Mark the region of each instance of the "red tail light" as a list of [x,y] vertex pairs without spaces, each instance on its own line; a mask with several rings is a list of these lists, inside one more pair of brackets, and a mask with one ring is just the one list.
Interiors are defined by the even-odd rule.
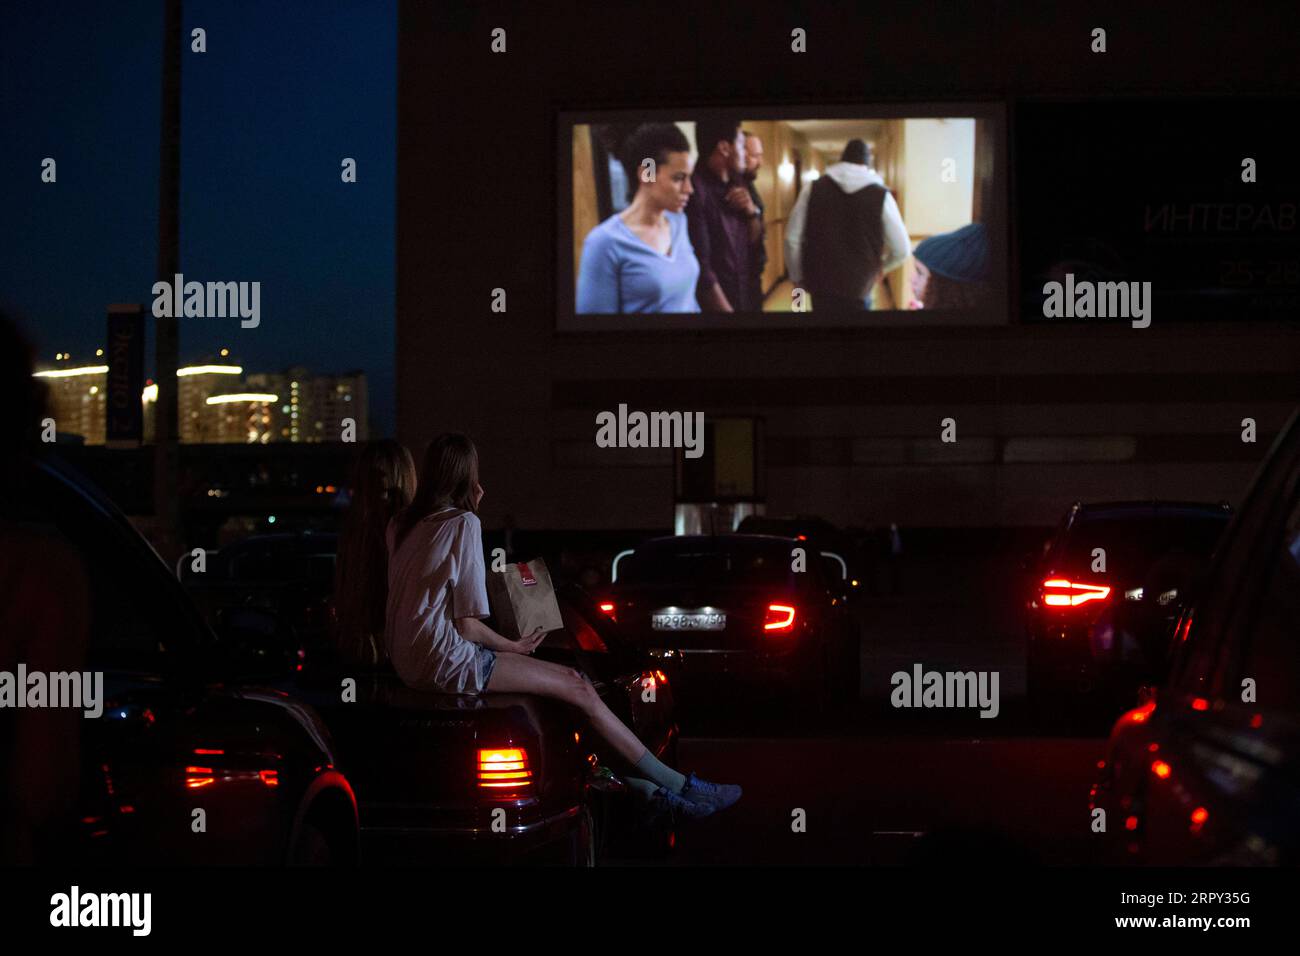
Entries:
[[493,799],[506,799],[524,796],[530,792],[533,781],[527,753],[524,748],[480,748],[478,752],[478,788]]
[[212,785],[215,781],[212,768],[196,766],[186,766],[185,770],[186,776],[186,787],[190,789],[196,789]]
[[793,606],[777,604],[770,604],[766,610],[764,630],[770,632],[787,632],[793,630],[796,617],[796,610]]
[[1042,585],[1041,602],[1044,606],[1060,608],[1075,607],[1096,601],[1102,601],[1109,597],[1111,590],[1110,586],[1085,584],[1060,578],[1053,578],[1044,581]]
[[617,620],[616,613],[616,604],[611,601],[605,601],[598,604],[599,610],[604,614],[613,620]]

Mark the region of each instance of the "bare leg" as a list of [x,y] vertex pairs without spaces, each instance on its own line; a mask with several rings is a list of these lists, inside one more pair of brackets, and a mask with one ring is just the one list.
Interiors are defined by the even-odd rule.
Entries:
[[648,750],[637,737],[612,713],[591,684],[581,673],[572,668],[514,653],[499,653],[485,691],[492,693],[530,693],[562,700],[581,709],[597,733],[634,767]]

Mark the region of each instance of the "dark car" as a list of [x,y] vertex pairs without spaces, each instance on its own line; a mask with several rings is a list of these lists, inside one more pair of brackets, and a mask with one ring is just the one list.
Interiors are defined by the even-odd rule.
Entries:
[[[81,720],[82,773],[77,818],[65,836],[72,857],[93,862],[168,864],[354,862],[358,859],[357,809],[351,786],[338,767],[334,744],[317,714],[302,701],[247,675],[251,667],[229,648],[243,645],[233,622],[227,643],[218,641],[172,573],[130,523],[84,479],[54,461],[36,464],[30,487],[32,524],[74,546],[87,575],[90,594],[90,641],[86,668],[104,673],[103,716]],[[69,746],[69,741],[49,741],[50,747]]]
[[719,679],[743,682],[823,706],[844,703],[856,695],[858,684],[858,630],[843,600],[843,563],[823,556],[796,538],[728,533],[724,535],[662,537],[645,542],[615,564],[613,585],[602,605],[631,641],[647,650],[683,682],[682,691]]
[[1030,698],[1040,709],[1076,695],[1087,695],[1109,706],[1113,700],[1131,701],[1153,644],[1163,648],[1169,631],[1231,518],[1226,504],[1119,502],[1072,505],[1038,561],[1032,562],[1027,621],[1027,675]]
[[1300,862],[1300,416],[1294,416],[1257,477],[1217,552],[1203,585],[1176,625],[1165,667],[1147,701],[1118,720],[1111,733],[1107,755],[1092,793],[1092,808],[1106,811],[1105,858],[1161,865],[1294,865]]
[[[340,764],[356,789],[365,862],[592,862],[604,852],[644,853],[674,840],[672,829],[644,830],[624,795],[616,761],[583,725],[579,713],[559,701],[524,694],[459,695],[410,690],[387,665],[364,669],[344,667],[323,647],[297,662],[294,657],[302,642],[296,626],[279,626],[264,634],[261,659],[279,664],[284,690],[307,699],[322,716],[338,745]],[[661,758],[675,763],[677,738],[672,691],[649,657],[620,637],[618,629],[578,587],[564,586],[556,591],[565,628],[549,633],[535,656],[582,670],[611,709]],[[190,575],[186,581],[212,616],[238,614],[247,602],[288,610],[298,620],[299,609],[329,603],[334,575],[317,555],[332,556],[338,539],[332,534],[256,536],[226,551],[232,556],[208,566],[223,569],[221,575]],[[302,584],[304,563],[320,566]],[[284,581],[282,594],[269,581]]]
[[832,580],[844,579],[846,596],[852,598],[871,576],[871,569],[863,559],[861,543],[851,533],[844,531],[821,517],[803,515],[787,516],[750,515],[741,520],[736,529],[737,533],[767,535],[791,538],[806,542],[831,559],[842,564],[842,574],[833,576]]

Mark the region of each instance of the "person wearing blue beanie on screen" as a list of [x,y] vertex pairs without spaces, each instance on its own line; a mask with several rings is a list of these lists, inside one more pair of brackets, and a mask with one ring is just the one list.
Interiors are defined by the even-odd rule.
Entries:
[[954,231],[932,236],[919,243],[913,252],[915,269],[912,279],[912,290],[915,300],[913,307],[928,310],[967,310],[988,307],[991,275],[990,246],[987,227],[982,223],[972,223]]

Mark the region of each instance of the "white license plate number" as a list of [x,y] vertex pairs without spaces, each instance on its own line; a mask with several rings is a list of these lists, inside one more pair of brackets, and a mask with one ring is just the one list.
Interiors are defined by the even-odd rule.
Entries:
[[720,631],[725,629],[727,615],[723,612],[655,612],[652,616],[652,629],[659,631]]

